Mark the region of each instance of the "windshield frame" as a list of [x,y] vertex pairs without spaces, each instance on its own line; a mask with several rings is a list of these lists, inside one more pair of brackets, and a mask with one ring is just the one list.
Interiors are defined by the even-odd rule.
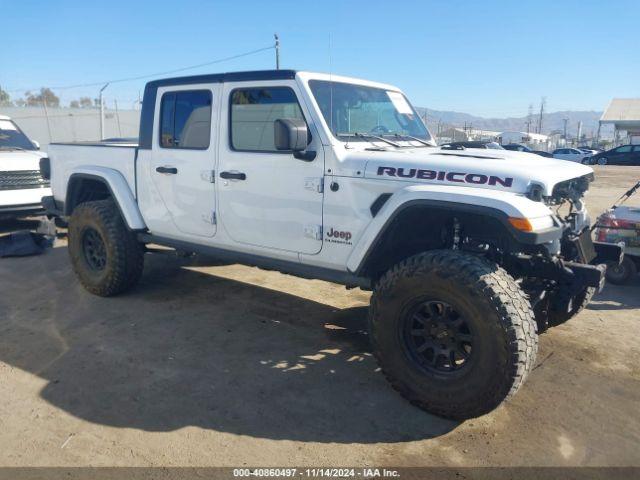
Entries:
[[12,119],[8,118],[0,118],[0,122],[8,122],[12,124],[16,132],[23,137],[30,146],[30,148],[26,148],[22,146],[16,146],[4,145],[0,142],[0,151],[20,150],[31,151],[37,151],[38,149],[34,143],[20,128]]
[[[325,127],[327,133],[336,140],[344,144],[359,143],[369,143],[374,144],[382,141],[368,136],[369,134],[386,138],[388,136],[391,141],[396,142],[408,142],[401,147],[416,146],[415,143],[428,143],[429,145],[436,146],[435,138],[412,104],[404,94],[396,88],[386,85],[373,85],[365,83],[360,83],[356,81],[332,80],[325,78],[309,78],[306,82],[307,91],[313,102],[319,119]],[[329,83],[352,86],[365,89],[377,90],[384,93],[391,92],[401,95],[404,100],[411,109],[412,113],[416,120],[424,129],[426,136],[422,138],[416,136],[420,140],[411,139],[412,134],[406,134],[399,132],[383,132],[377,133],[361,131],[349,132],[343,132],[350,135],[339,135],[340,132],[334,131],[324,113],[317,98],[313,88],[313,83]],[[395,137],[396,134],[406,138],[399,138]],[[393,104],[393,101],[389,97],[389,103]],[[396,108],[397,114],[403,115]],[[355,135],[356,133],[364,135]]]

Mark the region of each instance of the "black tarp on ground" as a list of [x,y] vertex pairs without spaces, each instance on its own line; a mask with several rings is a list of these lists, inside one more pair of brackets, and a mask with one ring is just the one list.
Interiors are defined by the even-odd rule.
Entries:
[[28,231],[19,231],[0,237],[0,257],[10,257],[36,255],[42,254],[48,248],[52,246],[53,240],[42,234]]

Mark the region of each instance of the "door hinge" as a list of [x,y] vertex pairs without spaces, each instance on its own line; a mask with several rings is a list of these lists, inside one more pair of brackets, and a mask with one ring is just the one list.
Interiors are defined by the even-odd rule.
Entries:
[[202,214],[202,220],[213,225],[217,225],[217,218],[216,213],[217,212],[213,211],[209,214]]
[[215,171],[213,170],[208,170],[206,171],[201,171],[201,179],[209,183],[215,183]]
[[323,193],[324,187],[324,179],[321,177],[306,177],[304,184],[304,188],[308,190],[314,191],[318,193]]
[[304,236],[310,238],[317,240],[322,240],[322,226],[320,225],[305,225],[304,228]]

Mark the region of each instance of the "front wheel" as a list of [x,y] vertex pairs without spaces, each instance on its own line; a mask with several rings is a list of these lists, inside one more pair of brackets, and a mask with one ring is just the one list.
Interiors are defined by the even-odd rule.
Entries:
[[537,350],[536,325],[529,301],[511,276],[500,267],[480,257],[462,252],[441,250],[419,254],[403,261],[392,268],[378,282],[371,300],[370,329],[373,351],[383,372],[394,388],[415,405],[439,416],[456,419],[467,419],[490,412],[518,390],[533,366]]
[[597,159],[597,164],[603,166],[608,164],[608,159],[606,157],[602,157]]

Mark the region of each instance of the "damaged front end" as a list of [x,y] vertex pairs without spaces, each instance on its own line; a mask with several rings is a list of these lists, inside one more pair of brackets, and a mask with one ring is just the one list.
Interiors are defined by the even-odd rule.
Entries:
[[585,306],[596,291],[600,291],[604,286],[607,263],[621,261],[623,250],[622,246],[592,241],[589,216],[584,201],[584,196],[594,175],[590,174],[559,183],[554,188],[550,196],[539,198],[556,212],[556,219],[562,230],[562,236],[535,252],[518,253],[512,259],[513,274],[520,279],[522,287],[529,296],[539,322],[539,329],[543,330],[550,325],[560,323],[570,318]]

